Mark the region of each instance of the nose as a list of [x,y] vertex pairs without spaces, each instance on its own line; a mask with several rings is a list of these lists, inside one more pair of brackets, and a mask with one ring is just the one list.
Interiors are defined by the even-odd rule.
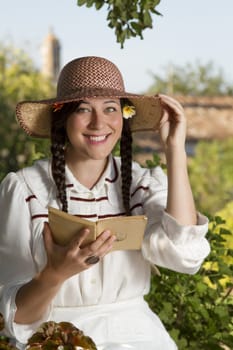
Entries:
[[89,124],[89,128],[97,130],[100,130],[104,125],[104,117],[102,113],[98,111],[93,110],[92,112],[91,119]]

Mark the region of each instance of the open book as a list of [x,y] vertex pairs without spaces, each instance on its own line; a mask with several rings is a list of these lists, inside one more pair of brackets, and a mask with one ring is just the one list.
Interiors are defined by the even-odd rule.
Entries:
[[84,242],[83,245],[84,245],[93,241],[105,230],[109,229],[112,234],[116,235],[116,241],[114,242],[112,250],[137,250],[141,249],[141,246],[147,221],[147,217],[143,215],[133,216],[122,216],[103,219],[93,222],[64,212],[55,208],[49,207],[49,223],[53,236],[55,242],[60,245],[67,245],[73,237],[83,228],[89,228],[90,234]]

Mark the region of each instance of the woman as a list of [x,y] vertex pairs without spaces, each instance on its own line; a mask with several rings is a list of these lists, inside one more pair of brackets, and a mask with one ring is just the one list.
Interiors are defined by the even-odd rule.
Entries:
[[[30,135],[41,137],[51,137],[51,160],[40,160],[31,167],[7,175],[1,184],[0,207],[2,229],[0,237],[0,267],[1,289],[0,310],[5,320],[5,333],[14,338],[22,346],[42,322],[49,320],[71,322],[91,337],[100,349],[177,349],[157,316],[149,308],[143,297],[149,291],[151,263],[183,273],[196,273],[209,251],[209,245],[205,238],[208,226],[207,219],[196,212],[187,172],[185,146],[186,122],[182,106],[170,96],[161,95],[152,97],[126,93],[120,71],[113,63],[103,58],[90,56],[74,59],[63,68],[59,78],[56,98],[42,101],[24,101],[17,105],[16,114],[21,127]],[[110,252],[116,238],[107,229],[94,242],[83,247],[82,244],[89,232],[85,228],[64,248],[53,243],[52,233],[48,224],[48,205],[91,220],[122,215],[147,215],[148,221],[141,250],[123,250]],[[132,160],[131,144],[133,131],[158,129],[167,163],[167,178],[159,166],[151,170],[142,168]],[[121,158],[113,157],[111,152],[119,139],[121,139]]]

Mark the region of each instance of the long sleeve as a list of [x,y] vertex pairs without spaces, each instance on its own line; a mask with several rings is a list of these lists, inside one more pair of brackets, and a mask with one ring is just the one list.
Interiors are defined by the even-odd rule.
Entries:
[[[161,168],[150,170],[141,168],[138,164],[133,164],[133,179],[131,193],[131,207],[133,215],[148,215],[148,224],[142,249],[137,251],[124,250],[108,253],[98,264],[65,282],[57,294],[43,318],[36,323],[27,325],[15,324],[14,319],[16,310],[15,297],[19,288],[33,278],[37,272],[41,270],[46,262],[46,253],[44,247],[42,233],[44,222],[48,220],[48,205],[59,208],[55,187],[51,178],[49,162],[40,161],[34,166],[16,174],[10,174],[5,178],[0,187],[0,218],[1,222],[0,243],[0,311],[4,317],[6,326],[4,332],[21,343],[26,343],[28,337],[34,333],[40,323],[49,320],[70,321],[103,343],[106,339],[113,341],[112,330],[116,329],[116,340],[120,340],[119,329],[123,329],[128,338],[135,342],[135,335],[139,337],[142,329],[147,338],[151,337],[157,341],[161,333],[162,325],[158,325],[156,316],[144,306],[137,306],[137,314],[135,318],[135,307],[130,306],[131,301],[144,300],[143,296],[148,293],[150,285],[150,262],[178,271],[186,273],[195,273],[209,251],[209,246],[205,236],[208,226],[207,219],[198,213],[198,225],[188,227],[180,225],[165,212],[167,193],[166,177]],[[87,218],[91,217],[98,218],[121,216],[124,211],[121,194],[120,159],[111,158],[105,173],[94,188],[90,190],[81,185],[67,169],[66,175],[68,206],[71,214]],[[121,312],[120,304],[125,302],[130,305]],[[111,311],[106,320],[106,313],[109,307]],[[110,333],[107,339],[106,333],[108,327]],[[124,316],[129,313],[129,318]],[[114,329],[111,325],[115,322]],[[154,330],[158,326],[158,331]]]
[[148,217],[148,224],[142,249],[143,254],[145,258],[156,265],[168,268],[175,271],[192,274],[197,272],[206,256],[209,254],[210,249],[209,244],[205,237],[208,230],[208,219],[199,213],[197,213],[197,225],[183,226],[181,225],[165,211],[167,196],[167,178],[161,167],[157,167],[152,170],[146,170],[140,181],[137,183],[137,188],[144,188],[143,211]]
[[[0,189],[0,214],[1,220],[0,247],[0,311],[3,315],[5,322],[5,333],[11,336],[15,336],[15,328],[24,326],[18,326],[14,323],[15,311],[16,313],[15,297],[19,288],[33,278],[37,272],[37,267],[33,255],[32,228],[30,211],[27,202],[27,194],[23,184],[19,181],[18,177],[15,173],[11,173],[2,181]],[[25,332],[21,332],[26,335],[22,340],[24,341],[27,336]],[[19,328],[18,333],[21,333]]]

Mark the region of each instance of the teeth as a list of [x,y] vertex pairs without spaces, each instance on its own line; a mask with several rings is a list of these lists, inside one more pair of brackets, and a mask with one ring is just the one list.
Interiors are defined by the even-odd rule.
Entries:
[[103,136],[91,136],[89,137],[91,141],[97,141],[95,142],[102,141],[106,138],[106,135],[101,135]]

